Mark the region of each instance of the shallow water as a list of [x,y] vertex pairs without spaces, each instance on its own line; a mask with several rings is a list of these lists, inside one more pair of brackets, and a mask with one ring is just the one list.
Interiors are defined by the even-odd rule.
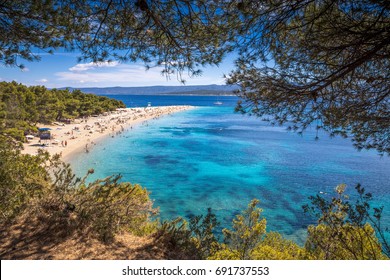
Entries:
[[[161,118],[127,131],[119,136],[107,139],[98,144],[91,153],[83,154],[72,160],[72,166],[77,175],[82,176],[90,168],[94,168],[95,172],[90,180],[120,173],[124,180],[140,184],[148,189],[160,210],[162,219],[180,216],[188,217],[206,213],[207,208],[211,207],[218,217],[222,227],[229,227],[234,216],[244,209],[251,199],[256,198],[260,199],[268,230],[277,230],[286,236],[299,242],[304,238],[304,229],[313,221],[303,213],[302,205],[308,203],[308,197],[321,192],[330,196],[338,184],[346,182],[351,192],[357,183],[361,183],[368,191],[373,193],[376,203],[385,205],[384,223],[389,226],[390,193],[389,189],[390,175],[390,157],[379,157],[375,151],[356,151],[349,140],[337,138],[330,139],[326,134],[320,135],[320,140],[315,141],[315,132],[308,131],[301,137],[280,127],[273,127],[257,119],[233,113],[233,99],[229,98],[223,101],[225,106],[207,106]],[[208,105],[212,100],[204,102]]]

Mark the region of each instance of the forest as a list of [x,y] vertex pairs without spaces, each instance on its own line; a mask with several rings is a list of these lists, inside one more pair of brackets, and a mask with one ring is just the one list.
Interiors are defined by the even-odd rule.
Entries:
[[25,135],[37,132],[37,124],[50,124],[55,121],[59,121],[84,117],[105,112],[113,111],[118,108],[123,108],[126,106],[121,101],[91,94],[86,94],[78,90],[70,91],[66,89],[48,89],[43,86],[27,86],[14,82],[0,82],[0,131],[5,134],[19,141],[25,142]]

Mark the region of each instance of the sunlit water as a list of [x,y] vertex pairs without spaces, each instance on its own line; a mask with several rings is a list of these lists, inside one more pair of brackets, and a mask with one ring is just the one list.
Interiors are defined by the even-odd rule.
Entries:
[[[102,178],[114,174],[121,174],[124,180],[140,184],[148,189],[160,210],[160,218],[168,219],[180,216],[188,217],[206,213],[207,208],[211,208],[217,215],[221,223],[221,228],[230,227],[233,216],[241,212],[253,198],[258,198],[269,230],[276,230],[300,243],[304,237],[305,227],[314,221],[302,211],[302,205],[309,203],[308,196],[319,194],[329,196],[334,194],[334,188],[341,183],[347,184],[351,193],[356,184],[360,183],[373,195],[377,205],[385,205],[384,224],[390,225],[389,215],[390,211],[390,157],[379,157],[375,151],[356,151],[349,140],[337,138],[330,139],[326,134],[320,135],[320,140],[314,141],[315,133],[309,130],[301,136],[287,131],[281,127],[273,127],[255,118],[233,113],[235,97],[190,97],[116,96],[130,106],[145,106],[149,100],[154,105],[189,104],[202,106],[195,109],[154,120],[127,131],[114,138],[108,138],[99,143],[91,153],[81,155],[73,159],[72,166],[77,175],[83,176],[89,168],[94,168],[95,172],[90,179]],[[213,106],[216,100],[223,102],[223,106]]]

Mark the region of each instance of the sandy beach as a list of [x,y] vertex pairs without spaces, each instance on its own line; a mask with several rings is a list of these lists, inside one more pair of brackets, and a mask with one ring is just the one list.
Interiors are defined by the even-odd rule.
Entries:
[[80,119],[75,119],[71,124],[55,123],[52,125],[38,125],[39,128],[47,128],[51,134],[51,140],[40,140],[39,137],[34,137],[24,144],[24,149],[21,153],[36,155],[39,149],[43,149],[47,151],[51,154],[60,154],[64,161],[68,161],[75,155],[81,152],[88,152],[92,150],[98,141],[106,137],[114,137],[125,130],[131,128],[136,125],[152,119],[156,119],[162,116],[194,108],[193,106],[162,106],[160,107],[126,108],[92,117]]

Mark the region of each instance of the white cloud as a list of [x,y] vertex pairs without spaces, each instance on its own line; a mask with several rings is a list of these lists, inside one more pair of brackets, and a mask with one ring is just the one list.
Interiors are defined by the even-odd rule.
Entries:
[[114,84],[132,81],[139,81],[147,79],[161,80],[161,76],[160,71],[154,71],[152,70],[146,71],[144,67],[126,65],[122,65],[116,69],[107,70],[103,71],[98,71],[95,69],[82,66],[77,69],[86,69],[81,71],[57,72],[59,73],[54,74],[59,77],[59,80],[80,83],[104,83],[109,82]]
[[[81,85],[86,87],[93,86],[103,87],[110,86],[139,86],[162,85],[181,85],[175,74],[167,79],[161,72],[164,68],[163,66],[159,67],[154,67],[146,70],[145,66],[138,64],[120,64],[117,62],[107,62],[98,66],[94,63],[78,64],[67,71],[54,73],[63,87],[64,86],[76,86]],[[222,74],[218,74],[214,69],[214,73],[194,78],[191,78],[184,74],[182,78],[186,80],[187,85],[223,84],[225,83]]]
[[36,82],[43,83],[47,83],[48,81],[48,80],[44,78],[42,79],[36,80]]
[[69,67],[69,71],[76,72],[81,72],[94,69],[96,68],[100,68],[115,67],[119,65],[119,62],[117,61],[103,61],[105,62],[100,62],[96,63],[92,62],[88,63],[84,63],[78,64],[70,68]]

